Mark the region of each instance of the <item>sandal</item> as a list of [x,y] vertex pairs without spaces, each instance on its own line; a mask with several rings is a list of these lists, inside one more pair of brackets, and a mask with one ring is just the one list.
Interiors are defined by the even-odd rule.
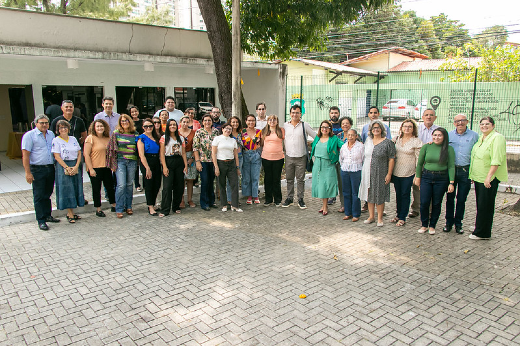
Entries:
[[76,223],[76,220],[73,215],[73,217],[69,217],[67,214],[66,219],[67,219],[69,223],[73,224]]
[[390,221],[393,223],[395,223],[399,221],[399,219],[397,216],[395,217]]
[[348,220],[352,218],[351,216],[345,216],[344,215],[343,220]]
[[127,209],[126,212],[128,215],[133,215],[133,210],[131,209]]
[[196,207],[196,204],[192,201],[188,201],[189,206],[192,208]]
[[396,226],[400,227],[405,225],[406,223],[406,222],[402,220],[398,220],[396,224]]
[[338,209],[339,214],[340,213],[344,213],[344,207],[342,207]]
[[123,217],[123,213],[116,213],[117,218],[122,219]]
[[78,215],[74,214],[73,216],[74,220],[78,220],[83,219]]
[[181,214],[181,210],[176,210],[175,213],[177,214]]
[[353,217],[352,220],[352,222],[355,222],[359,221],[359,217]]
[[166,216],[165,214],[161,213],[157,216],[160,218],[162,218]]

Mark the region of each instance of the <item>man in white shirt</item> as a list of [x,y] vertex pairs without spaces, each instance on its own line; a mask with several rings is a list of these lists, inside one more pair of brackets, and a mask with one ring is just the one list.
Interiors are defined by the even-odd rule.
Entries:
[[160,112],[163,110],[167,110],[169,114],[169,119],[173,119],[178,123],[176,124],[180,124],[180,120],[183,115],[184,115],[181,110],[175,109],[175,101],[173,97],[171,96],[167,96],[164,104],[165,108],[161,109],[158,110],[154,115],[154,117],[159,117]]
[[[418,136],[424,144],[432,142],[432,135],[434,130],[440,126],[435,125],[434,122],[437,117],[434,110],[428,107],[423,113],[422,117],[423,123],[419,124],[418,129]],[[413,185],[413,201],[411,205],[411,210],[408,216],[412,218],[416,217],[420,215],[420,191],[418,186]]]
[[267,124],[266,115],[266,106],[264,102],[261,102],[256,105],[257,120],[256,118],[256,129],[262,130]]
[[286,153],[285,162],[285,166],[287,185],[287,198],[281,207],[288,207],[293,203],[294,197],[294,179],[297,178],[297,191],[298,205],[301,210],[307,208],[304,202],[305,175],[307,159],[308,145],[307,140],[308,136],[315,138],[316,133],[309,124],[301,121],[301,106],[296,104],[290,108],[290,113],[291,121],[284,123],[285,137],[284,141]]

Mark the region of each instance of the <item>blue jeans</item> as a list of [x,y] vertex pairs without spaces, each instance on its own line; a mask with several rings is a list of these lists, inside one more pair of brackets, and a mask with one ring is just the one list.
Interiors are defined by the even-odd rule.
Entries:
[[[462,228],[462,221],[464,217],[465,209],[465,204],[468,195],[471,188],[471,181],[469,178],[469,166],[465,167],[457,167],[455,176],[454,185],[455,189],[453,193],[447,193],[446,210],[446,214],[445,216],[447,225],[454,225]],[[455,196],[457,201],[455,207]]]
[[351,216],[357,218],[359,218],[361,214],[361,203],[358,195],[361,178],[361,170],[355,172],[341,171],[342,188],[342,192],[344,201],[344,208],[345,216]]
[[133,193],[133,185],[135,174],[137,167],[137,160],[117,159],[118,166],[116,174],[117,183],[115,197],[116,195],[116,213],[122,213],[126,209],[132,209]]
[[215,178],[214,164],[211,162],[201,162],[202,170],[199,174],[201,182],[200,203],[201,208],[204,209],[211,206],[215,204],[215,195],[213,185]]
[[[226,185],[226,192],[227,200],[225,201],[229,202],[232,201],[232,191],[229,179],[228,178]],[[238,152],[239,164],[239,168],[242,174],[243,160],[243,156],[241,151],[239,154]],[[243,174],[242,175],[243,177]]]
[[243,163],[241,171],[242,173],[242,196],[250,196],[254,198],[258,198],[258,189],[261,166],[262,162],[260,152],[257,150],[247,150],[243,152]]
[[[443,174],[431,173],[430,171],[423,169],[420,186],[420,214],[422,227],[428,227],[435,228],[440,215],[442,202],[445,193],[446,193],[449,183],[449,178],[447,169]],[[430,203],[431,205],[431,216],[430,213]]]
[[30,171],[34,178],[32,185],[33,193],[33,199],[36,219],[39,224],[44,223],[47,218],[51,216],[52,206],[51,200],[50,198],[53,193],[55,178],[55,167],[52,165],[30,165]]
[[402,177],[392,176],[392,181],[394,185],[396,197],[396,202],[397,216],[399,220],[406,221],[410,205],[410,197],[412,189],[413,181],[415,175],[408,177]]

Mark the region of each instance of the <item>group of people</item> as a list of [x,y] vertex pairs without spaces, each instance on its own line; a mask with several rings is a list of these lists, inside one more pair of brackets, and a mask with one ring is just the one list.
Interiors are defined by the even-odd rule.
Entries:
[[[220,195],[220,210],[242,212],[239,201],[239,184],[247,204],[260,204],[258,185],[262,166],[264,171],[265,206],[288,207],[295,203],[301,209],[308,208],[304,202],[305,174],[312,167],[312,197],[322,199],[320,213],[326,216],[338,193],[344,220],[359,221],[362,211],[369,211],[365,223],[383,226],[384,204],[390,200],[390,181],[395,185],[396,211],[392,221],[399,227],[404,226],[408,217],[420,216],[421,226],[419,233],[435,234],[444,196],[447,192],[445,233],[455,227],[456,233],[463,233],[462,225],[467,195],[474,180],[477,202],[477,219],[471,239],[483,239],[491,237],[494,202],[499,182],[508,180],[504,137],[494,131],[494,120],[489,116],[480,121],[481,137],[467,127],[468,120],[462,113],[454,117],[455,129],[449,133],[434,124],[436,118],[434,109],[425,110],[420,126],[412,118],[402,121],[397,137],[392,139],[389,127],[380,121],[378,107],[371,107],[368,114],[370,122],[357,132],[350,117],[340,117],[339,107],[330,107],[328,120],[322,121],[317,132],[301,119],[302,114],[300,105],[293,105],[290,110],[290,120],[280,125],[278,115],[266,115],[266,103],[256,104],[256,115],[246,115],[244,126],[240,118],[231,115],[225,122],[220,120],[221,112],[216,106],[199,121],[194,119],[195,109],[189,108],[183,113],[176,109],[173,97],[166,97],[165,108],[158,111],[152,119],[140,120],[138,107],[129,109],[130,115],[113,113],[114,99],[105,96],[102,106],[104,110],[96,115],[87,132],[81,119],[72,115],[74,110],[73,101],[65,100],[62,105],[63,114],[50,124],[46,115],[35,117],[35,128],[24,135],[22,142],[23,160],[27,182],[32,183],[36,216],[40,229],[48,230],[47,222],[59,222],[51,214],[50,198],[55,184],[58,210],[67,210],[67,222],[74,223],[82,218],[73,211],[84,204],[82,170],[83,158],[91,181],[94,206],[98,217],[106,217],[101,207],[102,184],[113,213],[119,218],[132,214],[133,186],[140,190],[138,166],[142,174],[148,214],[163,217],[171,213],[180,213],[185,206],[197,207],[192,198],[195,179],[200,179],[200,206],[205,212],[217,207],[216,196]],[[282,202],[281,176],[284,165],[287,183],[287,198]],[[162,185],[161,209],[154,209]],[[183,200],[187,186],[187,202]]]

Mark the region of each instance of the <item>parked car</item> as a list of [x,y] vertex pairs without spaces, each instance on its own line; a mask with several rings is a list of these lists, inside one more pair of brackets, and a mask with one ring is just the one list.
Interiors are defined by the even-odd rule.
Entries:
[[201,115],[212,111],[213,105],[209,102],[200,101],[199,103],[198,101],[198,113],[201,114]]
[[406,99],[392,99],[386,103],[383,107],[382,112],[383,120],[388,120],[392,118],[399,119],[403,119],[410,118],[414,115],[414,111],[415,105],[413,101]]
[[421,119],[422,115],[424,112],[428,107],[428,100],[423,100],[415,106],[414,111],[414,115],[415,119]]

